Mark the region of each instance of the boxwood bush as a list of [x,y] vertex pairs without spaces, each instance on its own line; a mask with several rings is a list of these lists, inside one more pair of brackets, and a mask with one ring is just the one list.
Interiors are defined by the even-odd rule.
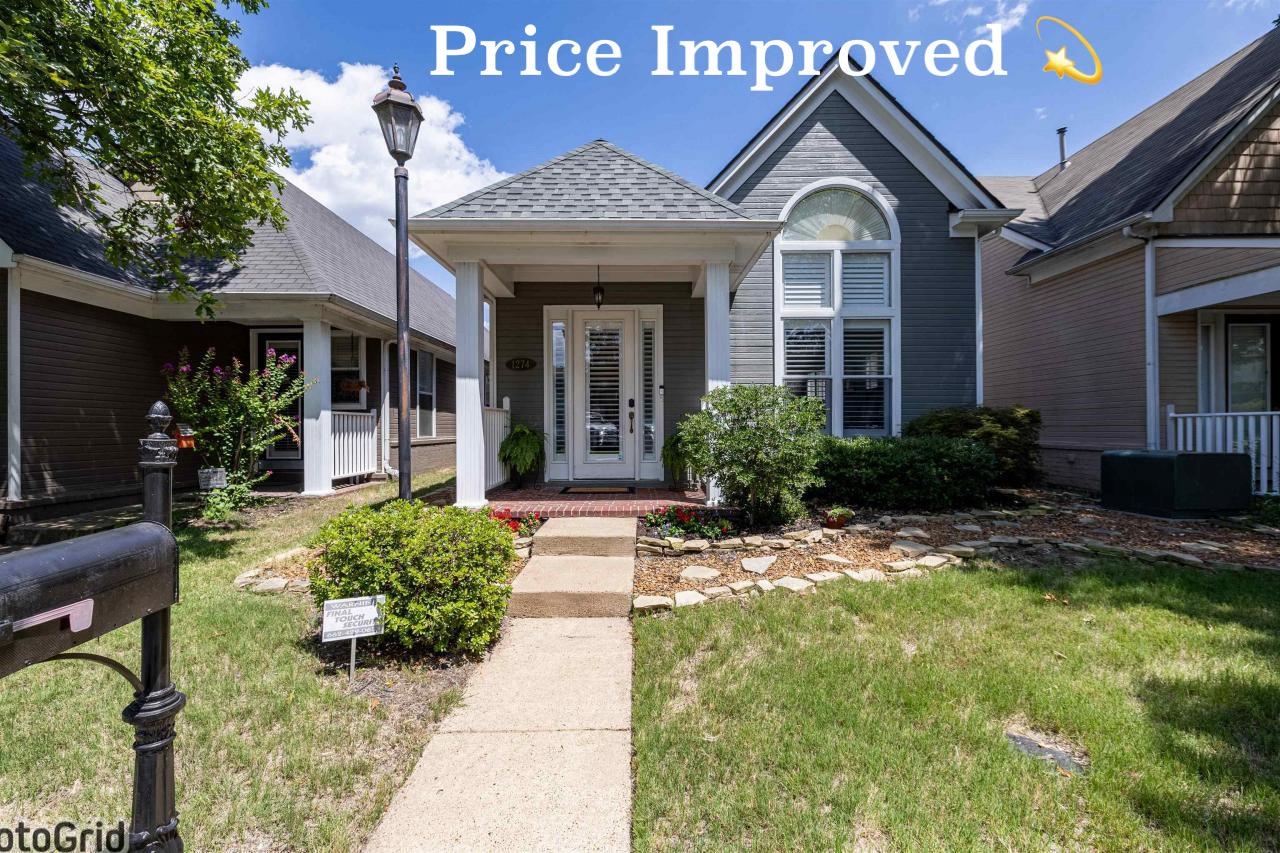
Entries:
[[826,439],[817,470],[825,484],[811,492],[811,497],[826,504],[858,505],[880,509],[905,509],[925,511],[950,511],[982,505],[996,478],[997,460],[988,448],[967,438],[917,437]]
[[318,607],[327,599],[386,594],[385,638],[408,650],[428,650],[440,653],[481,652],[497,638],[510,593],[509,571],[515,556],[512,537],[505,525],[483,513],[451,507],[430,507],[418,502],[395,500],[376,508],[367,506],[349,509],[323,525],[313,543],[324,550],[311,571],[311,588]]
[[903,430],[906,436],[939,436],[970,439],[981,443],[993,452],[997,460],[997,485],[1009,487],[1031,486],[1039,481],[1039,443],[1041,416],[1037,410],[1015,406],[1006,408],[947,408],[926,414],[910,422]]

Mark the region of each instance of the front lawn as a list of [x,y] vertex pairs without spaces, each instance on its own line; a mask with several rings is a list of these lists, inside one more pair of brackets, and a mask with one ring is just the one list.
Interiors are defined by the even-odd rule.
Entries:
[[[394,484],[383,484],[351,494],[316,500],[295,500],[254,514],[254,524],[231,530],[180,528],[182,600],[173,615],[173,679],[189,700],[178,720],[177,781],[181,827],[188,850],[349,850],[355,848],[415,762],[438,716],[456,699],[465,668],[439,669],[430,663],[366,665],[353,692],[347,685],[345,671],[322,662],[312,644],[308,600],[298,595],[259,596],[232,588],[233,577],[269,556],[304,542],[321,524],[347,506],[394,497]],[[36,666],[0,682],[0,825],[11,826],[20,818],[42,826],[70,819],[83,825],[129,817],[132,780],[132,729],[119,718],[132,693],[121,677],[88,662],[55,662]],[[139,627],[131,626],[78,649],[110,655],[137,667]],[[417,493],[443,482],[440,474],[415,480]],[[344,662],[346,644],[333,657]]]
[[[776,592],[747,604],[714,603],[635,621],[635,848],[800,849],[1275,849],[1280,846],[1280,575],[1166,568],[1115,560],[1075,568],[1013,569],[984,564],[897,583],[834,582],[803,598]],[[1074,774],[1014,751],[1004,734],[1009,727],[1042,731],[1088,754],[1088,770]]]

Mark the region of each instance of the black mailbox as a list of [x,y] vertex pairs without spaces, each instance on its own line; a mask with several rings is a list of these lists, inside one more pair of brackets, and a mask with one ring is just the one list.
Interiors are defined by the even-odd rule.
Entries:
[[142,522],[128,526],[0,557],[0,678],[48,659],[75,646],[172,606],[178,599],[178,547],[173,535],[162,523]]

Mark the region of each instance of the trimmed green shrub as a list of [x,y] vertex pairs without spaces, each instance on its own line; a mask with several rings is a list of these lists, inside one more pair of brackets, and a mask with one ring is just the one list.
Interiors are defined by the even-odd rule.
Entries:
[[1016,487],[1035,485],[1040,479],[1039,460],[1040,412],[1028,408],[1016,406],[1005,408],[947,408],[928,413],[910,422],[903,431],[906,436],[939,436],[970,439],[981,443],[993,452],[997,460],[997,486]]
[[512,537],[505,525],[486,514],[453,507],[430,507],[418,502],[396,500],[376,508],[366,506],[349,509],[323,525],[313,543],[324,550],[311,571],[312,592],[318,606],[329,599],[385,594],[385,637],[408,650],[426,649],[440,653],[463,652],[479,653],[497,639],[510,592],[509,571],[515,556]]
[[970,439],[926,436],[916,437],[825,439],[817,469],[825,484],[811,495],[821,502],[867,506],[879,509],[908,509],[926,511],[949,511],[983,505],[997,474],[997,460],[988,448]]
[[802,495],[806,489],[820,482],[814,473],[822,441],[826,415],[820,399],[796,396],[783,387],[768,385],[735,385],[716,388],[703,398],[704,410],[685,416],[678,429],[693,472],[698,479],[715,479],[728,503],[743,511],[749,524],[766,524],[791,521],[803,512]]

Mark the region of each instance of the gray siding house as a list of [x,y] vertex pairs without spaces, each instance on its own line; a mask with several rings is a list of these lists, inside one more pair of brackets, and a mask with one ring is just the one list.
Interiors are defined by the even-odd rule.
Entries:
[[[601,139],[410,220],[410,237],[457,277],[457,468],[459,505],[483,506],[487,489],[500,481],[493,419],[507,415],[547,434],[546,482],[644,482],[664,479],[660,448],[682,416],[697,409],[706,391],[727,383],[776,383],[825,400],[833,435],[895,435],[907,421],[934,408],[983,402],[979,239],[1022,212],[1007,209],[873,79],[844,75],[833,62],[805,85],[704,189]],[[495,401],[506,400],[503,411],[483,407],[482,345],[485,313],[490,317]]]

